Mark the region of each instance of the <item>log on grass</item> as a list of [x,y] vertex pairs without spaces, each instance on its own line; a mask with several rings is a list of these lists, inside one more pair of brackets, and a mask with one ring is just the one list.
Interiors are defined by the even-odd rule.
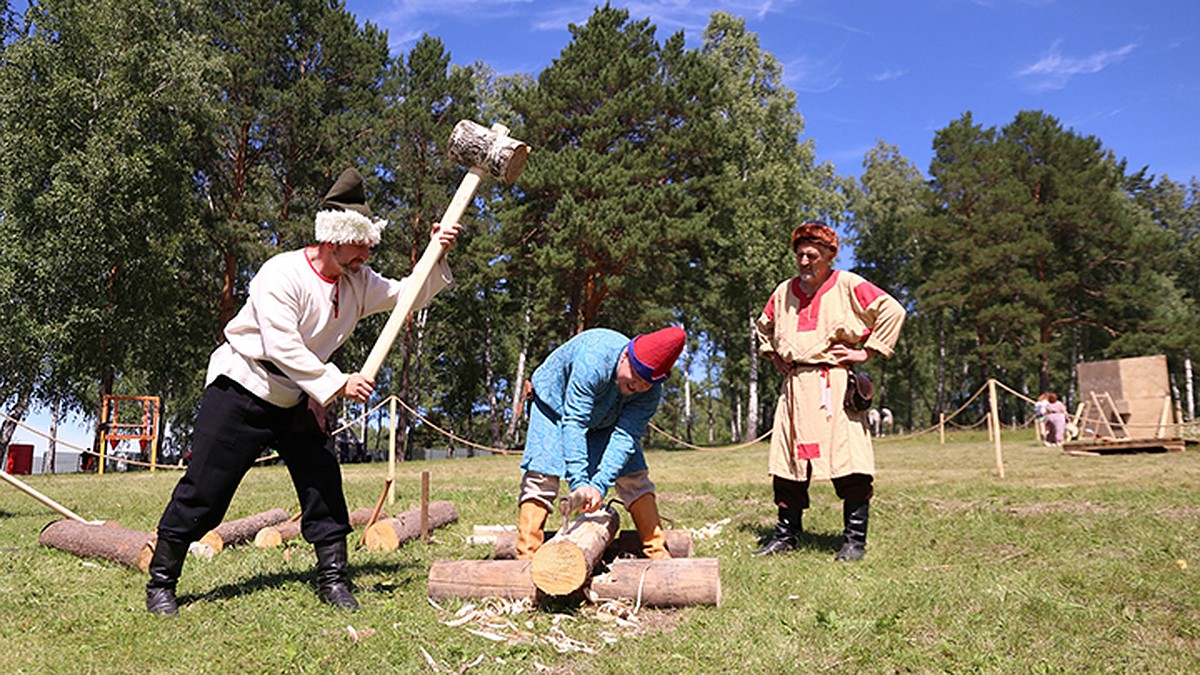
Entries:
[[637,602],[642,606],[666,608],[702,605],[720,606],[721,590],[718,558],[679,558],[661,560],[639,559],[622,559],[613,561],[605,573],[595,575],[591,580],[587,595],[594,602],[621,600]]
[[[642,543],[637,530],[620,530],[606,551],[606,556],[619,557],[640,556],[642,549]],[[693,537],[690,530],[664,530],[666,537],[666,548],[673,558],[690,558],[694,552]],[[497,560],[515,559],[518,534],[514,531],[502,531],[495,534],[495,544],[493,558]],[[544,536],[548,541],[557,535],[557,531],[547,531]]]
[[239,544],[253,540],[256,534],[265,527],[271,526],[287,521],[290,517],[287,511],[280,509],[274,509],[256,514],[239,519],[222,523],[199,539],[198,553],[208,557],[221,552],[225,547]]
[[[280,546],[283,542],[301,536],[301,521],[290,519],[284,522],[265,527],[254,535],[254,545],[261,548],[270,548]],[[367,524],[373,512],[372,508],[362,508],[349,513],[349,524],[353,527],[360,527]],[[386,514],[381,513],[378,518],[387,518]]]
[[58,520],[47,525],[40,534],[39,541],[41,545],[72,553],[78,556],[105,559],[132,568],[147,570],[153,551],[154,534],[127,529],[113,523],[97,524],[85,523],[74,520]]
[[501,598],[512,600],[536,599],[537,589],[530,578],[530,560],[471,560],[455,561],[446,560],[434,562],[430,569],[428,580],[428,596],[433,599],[468,599]]
[[[421,535],[421,507],[414,507],[394,517],[380,520],[366,531],[365,542],[368,550],[374,552],[383,552],[396,550],[400,545]],[[428,504],[428,526],[430,530],[445,526],[458,520],[457,510],[451,501],[433,501]]]
[[619,527],[619,516],[615,510],[608,506],[594,512],[580,515],[537,550],[531,560],[530,575],[537,588],[548,595],[557,596],[569,595],[583,586],[615,537]]

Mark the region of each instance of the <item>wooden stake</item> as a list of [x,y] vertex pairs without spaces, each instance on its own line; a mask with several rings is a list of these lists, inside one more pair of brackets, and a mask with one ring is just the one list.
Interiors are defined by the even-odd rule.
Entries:
[[422,471],[421,478],[421,500],[420,529],[422,540],[428,543],[430,539],[429,528],[429,493],[430,475],[428,471]]
[[1000,478],[1005,478],[1003,459],[1001,437],[1001,427],[998,412],[998,403],[995,379],[989,379],[988,382],[991,423],[994,428],[994,443],[997,471]]

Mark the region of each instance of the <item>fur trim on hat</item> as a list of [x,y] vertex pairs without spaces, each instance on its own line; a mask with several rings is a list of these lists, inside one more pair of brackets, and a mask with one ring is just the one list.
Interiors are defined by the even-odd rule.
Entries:
[[387,226],[388,221],[371,219],[357,212],[349,210],[324,210],[317,213],[315,219],[315,237],[318,242],[327,242],[340,244],[365,243],[374,246],[380,242],[382,230]]

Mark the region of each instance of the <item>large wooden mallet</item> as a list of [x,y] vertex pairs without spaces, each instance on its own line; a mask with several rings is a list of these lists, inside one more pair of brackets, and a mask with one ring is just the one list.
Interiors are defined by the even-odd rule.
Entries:
[[[441,220],[445,224],[457,224],[470,202],[485,171],[495,179],[512,184],[523,171],[530,149],[528,145],[507,135],[508,128],[498,123],[489,129],[469,120],[461,120],[455,127],[449,140],[448,157],[469,168]],[[423,254],[411,271],[409,281],[397,302],[388,321],[359,373],[373,380],[401,329],[409,318],[416,300],[444,252],[444,246],[436,239],[431,239]]]

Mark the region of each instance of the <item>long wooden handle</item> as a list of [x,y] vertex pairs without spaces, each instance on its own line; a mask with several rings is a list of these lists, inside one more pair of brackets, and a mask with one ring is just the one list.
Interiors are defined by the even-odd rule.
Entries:
[[62,515],[73,520],[83,523],[90,523],[91,521],[86,520],[50,498],[41,493],[34,488],[21,481],[5,471],[0,470],[0,478]]
[[[431,240],[424,253],[412,270],[405,288],[360,372],[369,379],[374,379],[400,331],[409,318],[417,299],[445,251],[445,247],[436,238]],[[464,177],[455,195],[443,216],[441,223],[453,224],[459,221],[473,197],[482,176],[482,169],[472,168]]]

